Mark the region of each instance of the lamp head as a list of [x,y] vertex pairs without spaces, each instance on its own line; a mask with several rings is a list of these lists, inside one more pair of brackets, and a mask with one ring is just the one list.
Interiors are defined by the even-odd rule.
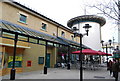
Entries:
[[80,30],[76,28],[78,27],[73,27],[73,29],[72,29],[74,32]]
[[88,24],[84,24],[86,25],[82,27],[85,28],[86,33],[87,31],[87,37],[88,35],[89,28],[93,27]]
[[104,42],[103,40],[102,40],[101,39],[102,47]]
[[112,41],[110,38],[109,41],[108,41],[111,46]]

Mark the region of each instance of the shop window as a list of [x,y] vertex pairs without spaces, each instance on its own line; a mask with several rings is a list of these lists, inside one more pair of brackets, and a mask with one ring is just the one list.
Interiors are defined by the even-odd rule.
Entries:
[[63,30],[61,33],[61,37],[65,37],[65,32]]
[[19,21],[23,23],[26,23],[27,19],[27,16],[22,14],[20,14],[20,16]]
[[38,57],[38,64],[44,64],[44,57]]
[[42,28],[41,29],[46,31],[47,29],[47,24],[43,23],[42,24]]

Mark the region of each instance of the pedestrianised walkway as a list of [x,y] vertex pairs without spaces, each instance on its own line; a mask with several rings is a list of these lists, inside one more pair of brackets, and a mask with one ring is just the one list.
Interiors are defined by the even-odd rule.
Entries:
[[[78,69],[74,69],[68,70],[65,68],[48,68],[48,73],[47,74],[43,74],[43,71],[39,71],[29,72],[16,74],[16,79],[80,79],[80,71]],[[114,81],[114,78],[109,75],[109,71],[107,71],[105,67],[101,67],[100,69],[93,71],[95,70],[89,70],[91,69],[87,70],[88,69],[84,70],[83,71],[84,74],[83,78],[86,79],[97,79],[103,81],[104,78],[104,81],[106,81],[108,80],[106,79],[110,79],[107,81],[113,81]],[[11,75],[7,75],[2,77],[4,79],[9,79],[9,76]]]

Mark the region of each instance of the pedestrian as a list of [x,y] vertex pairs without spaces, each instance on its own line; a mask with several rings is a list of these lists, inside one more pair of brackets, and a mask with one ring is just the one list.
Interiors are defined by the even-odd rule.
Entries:
[[118,81],[118,77],[119,65],[120,65],[118,60],[116,60],[114,64],[113,62],[112,69],[113,73],[113,77],[115,77],[115,81]]
[[112,65],[114,63],[110,60],[108,63],[108,68],[110,72],[110,77],[112,74]]

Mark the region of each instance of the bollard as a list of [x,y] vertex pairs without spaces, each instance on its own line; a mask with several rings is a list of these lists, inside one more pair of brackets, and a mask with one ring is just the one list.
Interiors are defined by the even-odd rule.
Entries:
[[44,74],[47,74],[47,66],[44,66]]
[[10,81],[11,80],[15,80],[15,72],[16,70],[15,69],[11,69]]
[[68,62],[67,67],[67,69],[70,70],[70,64]]

